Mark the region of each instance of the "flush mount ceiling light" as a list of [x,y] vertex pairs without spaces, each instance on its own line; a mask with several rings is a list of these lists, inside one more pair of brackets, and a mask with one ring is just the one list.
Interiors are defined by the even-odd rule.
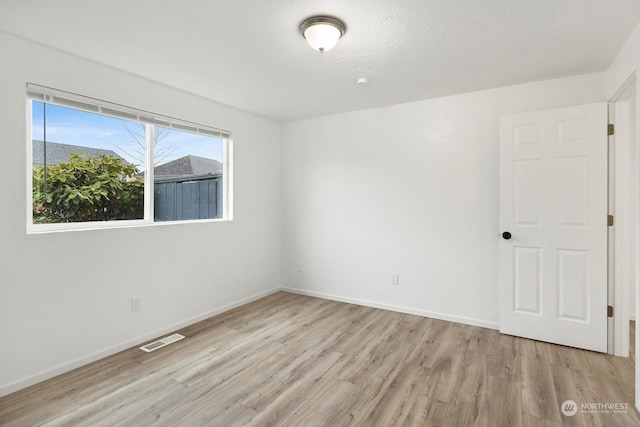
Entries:
[[307,19],[300,24],[300,32],[312,48],[322,53],[329,50],[334,47],[339,39],[345,33],[346,28],[343,22],[335,18],[326,16],[315,16]]

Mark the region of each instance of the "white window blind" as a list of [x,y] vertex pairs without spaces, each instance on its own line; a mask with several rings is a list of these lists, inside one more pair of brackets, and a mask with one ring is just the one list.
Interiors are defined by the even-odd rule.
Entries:
[[208,126],[142,110],[84,96],[30,83],[27,83],[27,96],[31,99],[49,103],[53,103],[67,107],[101,114],[113,117],[145,123],[193,133],[222,138],[230,138],[230,132]]

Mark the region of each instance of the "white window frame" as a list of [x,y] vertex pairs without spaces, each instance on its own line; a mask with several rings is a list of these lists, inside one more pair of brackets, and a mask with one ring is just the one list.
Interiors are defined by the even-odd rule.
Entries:
[[[231,221],[233,217],[232,176],[232,141],[231,132],[213,127],[143,110],[30,83],[27,83],[27,97],[26,101],[27,173],[27,217],[26,221],[28,234],[70,231],[147,226],[155,226],[196,223]],[[153,168],[146,167],[144,190],[144,219],[37,224],[33,224],[33,177],[32,101],[39,101],[64,107],[137,122],[145,125],[146,151],[146,165],[153,165],[152,131],[155,125],[186,132],[215,137],[222,139],[222,161],[223,165],[222,178],[222,218],[169,221],[154,222],[154,185]]]

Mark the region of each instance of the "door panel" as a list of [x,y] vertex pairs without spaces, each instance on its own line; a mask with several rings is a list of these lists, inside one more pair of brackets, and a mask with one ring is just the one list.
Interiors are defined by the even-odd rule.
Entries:
[[605,352],[607,347],[607,106],[603,103],[527,113],[502,117],[500,124],[500,232],[510,231],[512,238],[500,240],[500,330],[504,333],[571,346]]
[[559,216],[558,221],[560,226],[588,226],[587,216],[588,212],[587,208],[588,192],[588,158],[583,156],[578,157],[570,157],[558,159],[559,176],[558,185],[558,210]]
[[534,248],[514,247],[514,310],[521,313],[541,315],[541,281],[540,248]]
[[589,295],[589,253],[586,251],[564,250],[558,250],[558,297],[559,295],[558,314],[559,318],[570,320],[588,321],[588,308],[586,303]]
[[520,225],[533,225],[537,226],[541,225],[542,215],[542,194],[541,183],[540,160],[517,160],[513,162],[514,176],[514,181],[513,185],[514,193],[514,223]]

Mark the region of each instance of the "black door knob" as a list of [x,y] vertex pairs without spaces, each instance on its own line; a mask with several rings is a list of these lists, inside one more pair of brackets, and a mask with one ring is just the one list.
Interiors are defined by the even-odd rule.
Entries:
[[508,240],[512,237],[511,233],[509,232],[503,232],[502,235],[503,239]]

